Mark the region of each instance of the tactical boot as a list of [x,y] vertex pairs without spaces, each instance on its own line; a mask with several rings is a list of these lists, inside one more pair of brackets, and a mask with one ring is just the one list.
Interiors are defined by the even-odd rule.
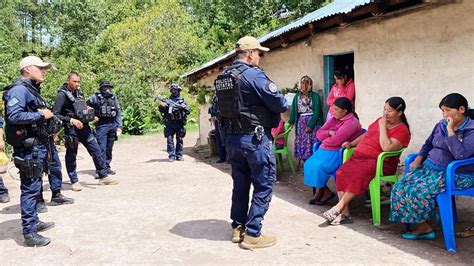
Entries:
[[177,156],[176,159],[178,161],[182,161],[185,159],[181,156]]
[[31,233],[29,234],[25,234],[24,236],[25,240],[24,242],[26,246],[31,247],[40,246],[44,246],[48,245],[51,241],[49,238],[45,237],[42,236],[36,233]]
[[114,170],[110,169],[108,169],[108,175],[115,175],[116,173]]
[[54,228],[55,224],[54,222],[45,222],[39,221],[37,225],[37,231],[40,232],[48,230],[52,228]]
[[244,249],[252,249],[269,247],[274,245],[278,242],[275,236],[271,236],[261,235],[258,237],[253,237],[245,234],[243,240],[238,246]]
[[111,178],[107,177],[99,179],[99,185],[115,185],[119,184],[119,182]]
[[48,210],[44,201],[37,201],[36,208],[36,212],[39,213],[44,213],[48,212]]
[[174,157],[176,156],[169,156],[169,160],[170,162],[174,162],[176,158]]
[[0,203],[6,203],[10,201],[9,195],[7,194],[2,194],[4,195],[0,195]]
[[240,225],[233,229],[231,241],[233,243],[239,243],[243,241],[244,237],[244,235],[245,231],[241,225]]
[[74,203],[74,199],[66,197],[60,193],[57,194],[51,198],[51,200],[50,204],[53,206],[68,204],[72,204]]
[[82,191],[82,187],[79,182],[76,182],[71,185],[71,189],[74,191]]

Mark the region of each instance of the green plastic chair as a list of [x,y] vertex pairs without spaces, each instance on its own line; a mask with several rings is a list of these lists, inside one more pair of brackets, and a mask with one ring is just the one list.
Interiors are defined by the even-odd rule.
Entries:
[[[277,164],[280,170],[283,171],[283,159],[282,155],[286,154],[288,162],[288,163],[293,174],[295,174],[295,170],[292,159],[290,150],[288,146],[288,136],[292,128],[289,123],[285,123],[285,132],[274,137],[273,140],[273,150],[275,154]],[[275,140],[283,138],[284,140],[284,147],[281,149],[276,149],[276,145]]]
[[[383,174],[383,164],[385,159],[391,157],[400,156],[404,149],[404,148],[397,151],[385,152],[380,153],[377,159],[376,173],[369,185],[370,199],[372,212],[373,224],[377,226],[381,224],[381,216],[380,193],[380,185],[381,181],[396,183],[398,180],[397,174],[385,176]],[[351,157],[355,150],[354,147],[350,149],[345,149],[343,156],[343,163]]]

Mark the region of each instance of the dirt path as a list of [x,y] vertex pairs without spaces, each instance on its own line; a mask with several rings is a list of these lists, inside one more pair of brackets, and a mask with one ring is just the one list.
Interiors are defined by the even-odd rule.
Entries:
[[[56,222],[56,228],[43,233],[52,239],[52,244],[43,248],[24,248],[22,242],[19,202],[19,181],[3,176],[11,193],[11,202],[0,205],[0,264],[107,264],[143,263],[194,264],[198,263],[219,264],[241,264],[245,263],[266,264],[272,263],[297,264],[340,264],[344,263],[365,264],[416,264],[449,263],[474,264],[472,248],[474,239],[458,240],[458,252],[454,255],[446,253],[440,230],[436,242],[410,242],[398,238],[403,227],[383,221],[384,225],[376,228],[370,224],[370,210],[363,207],[354,224],[346,226],[327,227],[321,215],[328,207],[314,207],[306,203],[309,193],[301,184],[300,177],[283,176],[275,188],[275,195],[264,221],[264,231],[277,235],[279,244],[271,248],[252,251],[243,250],[229,241],[230,232],[229,215],[231,188],[230,166],[226,164],[217,166],[212,164],[217,158],[207,158],[202,154],[192,153],[191,148],[197,137],[197,133],[190,133],[185,140],[186,154],[184,162],[168,162],[165,150],[165,140],[161,135],[136,137],[119,141],[116,145],[112,166],[117,172],[116,178],[121,182],[118,186],[102,187],[97,186],[93,176],[92,161],[84,149],[80,149],[78,164],[80,182],[85,186],[82,192],[70,191],[68,177],[64,175],[63,193],[76,199],[76,204],[67,206],[49,206],[49,212],[40,215],[40,220]],[[44,197],[51,198],[49,189]],[[64,159],[64,152],[59,156]]]

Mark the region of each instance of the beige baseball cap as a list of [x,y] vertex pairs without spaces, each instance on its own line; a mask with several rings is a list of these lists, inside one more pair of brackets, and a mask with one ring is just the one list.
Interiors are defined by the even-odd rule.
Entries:
[[49,69],[53,66],[51,65],[53,64],[44,62],[39,57],[33,56],[26,56],[28,57],[24,57],[20,62],[19,67],[20,70],[26,67],[31,66],[43,67]]
[[260,42],[254,37],[250,36],[246,36],[239,39],[236,45],[236,50],[248,50],[257,49],[261,51],[268,52],[270,49],[266,47],[261,46]]

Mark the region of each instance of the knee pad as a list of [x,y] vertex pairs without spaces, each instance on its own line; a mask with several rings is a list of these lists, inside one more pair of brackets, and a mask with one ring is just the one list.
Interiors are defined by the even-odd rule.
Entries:
[[182,138],[184,138],[186,134],[186,130],[184,127],[182,128],[178,131],[178,136]]

